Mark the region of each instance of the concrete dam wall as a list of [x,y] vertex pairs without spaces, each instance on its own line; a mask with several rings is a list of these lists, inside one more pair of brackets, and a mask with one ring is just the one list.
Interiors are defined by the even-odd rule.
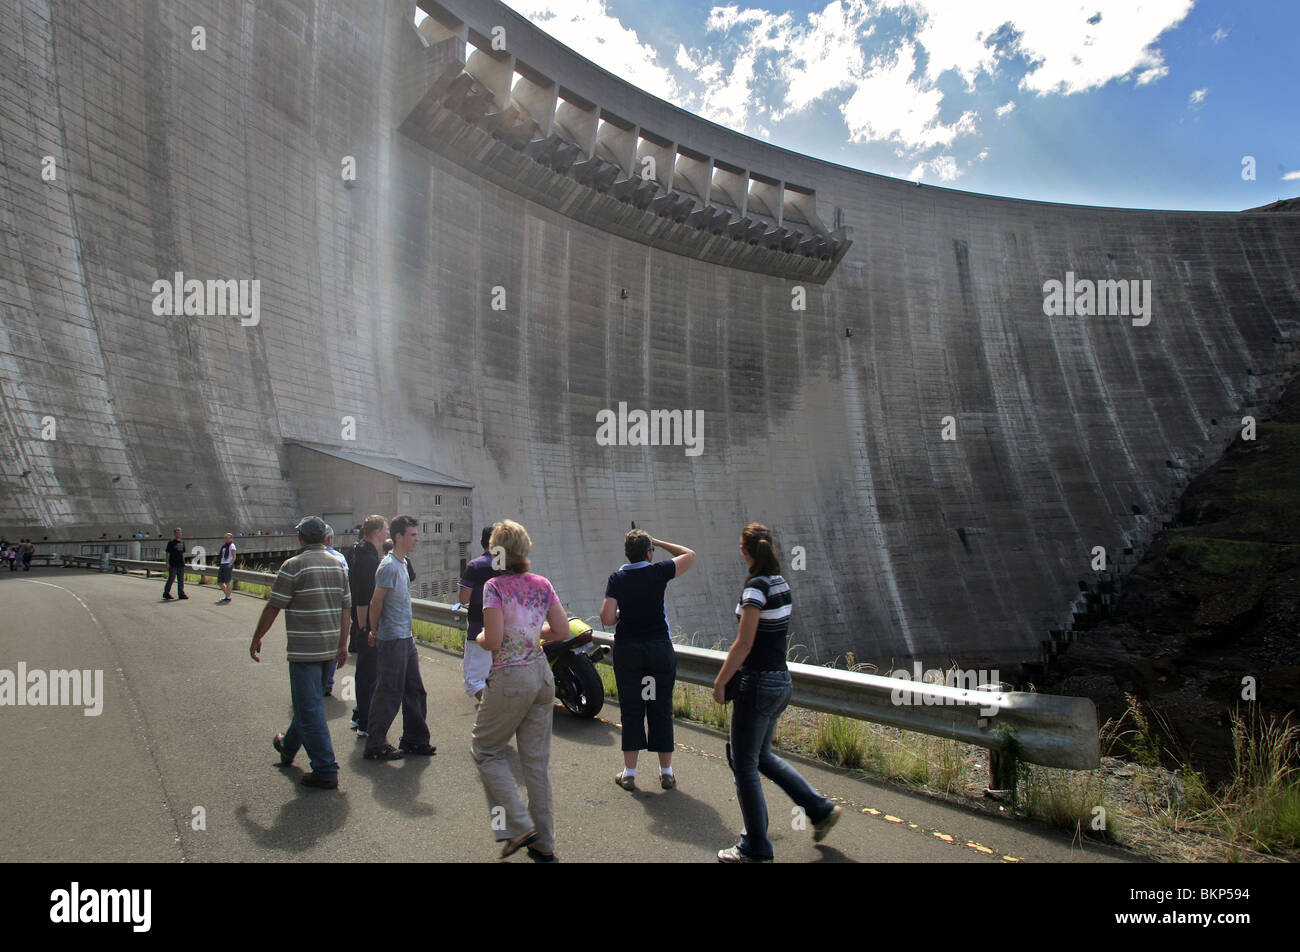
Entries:
[[[669,620],[705,646],[730,639],[744,566],[736,547],[742,525],[756,519],[775,528],[795,595],[794,639],[817,658],[974,664],[1037,659],[1080,597],[1135,561],[1190,477],[1216,458],[1250,412],[1273,399],[1294,362],[1300,323],[1300,214],[1135,211],[1032,203],[927,187],[835,166],[748,139],[678,110],[607,75],[490,0],[431,2],[423,36],[412,27],[413,3],[358,0],[127,0],[112,5],[10,0],[0,26],[0,433],[5,449],[0,529],[11,537],[89,538],[185,525],[187,535],[288,527],[301,505],[287,462],[287,440],[348,447],[430,467],[474,485],[474,525],[512,516],[533,534],[535,568],[552,579],[572,615],[595,615],[630,522],[701,553],[695,570],[670,586]],[[597,415],[620,406],[703,413],[698,454],[686,445],[601,445]],[[1135,281],[1149,292],[1147,317],[1044,314],[1045,281]],[[258,281],[258,314],[160,314],[155,281]],[[465,52],[503,25],[507,50]]]

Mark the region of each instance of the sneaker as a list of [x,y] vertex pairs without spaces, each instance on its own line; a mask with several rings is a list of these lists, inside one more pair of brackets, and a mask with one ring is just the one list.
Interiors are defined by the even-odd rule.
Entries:
[[667,790],[671,790],[675,788],[677,784],[675,774],[661,773],[660,777],[662,789]]
[[162,595],[162,600],[173,600],[173,596],[169,594],[166,594]]
[[392,760],[401,759],[405,757],[405,753],[389,745],[383,748],[375,750],[371,750],[367,749],[364,753],[364,759],[371,760],[383,760],[387,761]]
[[188,600],[188,596],[183,594],[182,594],[178,596],[179,601],[180,600]]
[[772,859],[762,859],[743,853],[740,849],[738,845],[726,849],[718,851],[717,858],[720,863],[771,863]]
[[621,772],[614,777],[614,782],[623,789],[629,791],[635,791],[635,776],[626,776]]
[[283,740],[284,734],[278,733],[273,736],[272,744],[275,750],[280,753],[280,766],[288,766],[292,764],[294,757],[285,755],[283,748]]
[[303,775],[301,781],[303,785],[316,788],[328,790],[335,790],[338,786],[337,778],[324,779],[313,772],[310,772]]
[[399,741],[399,750],[407,753],[424,756],[432,756],[436,754],[436,747],[427,743],[417,745],[409,743],[405,741]]
[[825,839],[830,830],[838,821],[843,811],[840,806],[835,806],[830,814],[821,821],[813,825],[813,838],[814,842],[820,842]]
[[360,728],[356,728],[356,737],[361,738],[368,737],[369,735],[367,730]]
[[353,730],[357,730],[359,726],[358,720],[356,715],[354,714],[351,718],[349,726],[349,729]]

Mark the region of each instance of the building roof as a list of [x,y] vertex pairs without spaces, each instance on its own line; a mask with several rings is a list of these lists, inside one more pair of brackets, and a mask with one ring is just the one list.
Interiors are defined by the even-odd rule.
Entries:
[[296,446],[393,476],[404,482],[457,488],[472,489],[472,484],[409,461],[389,456],[298,441],[286,441],[286,445]]

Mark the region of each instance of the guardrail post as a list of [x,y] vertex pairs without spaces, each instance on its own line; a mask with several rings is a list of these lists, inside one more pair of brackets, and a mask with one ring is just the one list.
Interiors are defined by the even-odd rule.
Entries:
[[1010,797],[1013,793],[1017,782],[1017,765],[1014,757],[1006,753],[989,748],[989,785],[985,791],[985,795],[993,799],[1000,800]]

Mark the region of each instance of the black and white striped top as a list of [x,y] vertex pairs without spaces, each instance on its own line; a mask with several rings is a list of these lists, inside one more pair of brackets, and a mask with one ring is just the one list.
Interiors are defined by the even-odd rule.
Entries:
[[736,617],[740,618],[742,606],[751,605],[759,608],[759,620],[754,644],[740,670],[746,672],[787,670],[786,661],[788,629],[792,608],[792,600],[789,584],[781,575],[768,576],[755,576],[746,583],[736,610]]

